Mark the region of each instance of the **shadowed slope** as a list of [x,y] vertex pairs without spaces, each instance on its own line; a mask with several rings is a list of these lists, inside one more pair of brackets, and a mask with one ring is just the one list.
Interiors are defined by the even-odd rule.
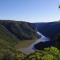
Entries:
[[9,20],[10,21],[5,20],[4,22],[4,20],[0,20],[0,24],[2,25],[11,33],[17,38],[20,40],[26,40],[24,39],[29,40],[34,39],[38,37],[38,35],[35,30],[35,28],[34,30],[31,24],[32,23],[24,22],[15,21],[11,21]]

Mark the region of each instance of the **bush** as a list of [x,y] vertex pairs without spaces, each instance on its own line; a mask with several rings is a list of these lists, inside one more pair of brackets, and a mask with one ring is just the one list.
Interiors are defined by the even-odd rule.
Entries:
[[44,50],[39,50],[35,52],[28,55],[25,59],[26,60],[60,60],[60,52],[57,48],[53,47],[49,47],[51,48],[44,48]]

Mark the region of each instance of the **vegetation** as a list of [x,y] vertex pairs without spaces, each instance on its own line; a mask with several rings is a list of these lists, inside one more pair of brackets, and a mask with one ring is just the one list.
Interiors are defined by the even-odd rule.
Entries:
[[23,41],[19,41],[16,45],[17,50],[18,49],[28,47],[28,45],[30,45],[36,41],[37,40],[21,40]]
[[53,47],[49,47],[51,48],[44,48],[44,50],[40,50],[28,55],[25,59],[26,60],[60,60],[60,52],[57,48]]
[[25,54],[21,52],[16,50],[14,46],[13,48],[10,44],[8,46],[8,43],[3,40],[1,41],[0,39],[0,60],[60,60],[60,50],[54,47],[44,48],[44,50],[38,50],[33,53],[32,53],[28,55]]
[[58,50],[58,49],[54,47],[49,47],[51,48],[44,48],[44,50],[40,50],[36,51],[35,52],[28,55],[25,54],[21,52],[14,49],[13,50],[13,51],[9,49],[0,49],[0,60],[60,60],[60,50]]
[[[38,34],[36,32],[35,29],[32,27],[31,23],[28,23],[28,22],[10,21],[8,20],[7,22],[6,20],[0,20],[0,26],[2,26],[1,28],[2,28],[2,30],[4,30],[6,33],[8,33],[10,36],[14,36],[16,38],[20,40],[32,40],[32,39],[38,38]],[[3,28],[2,27],[3,27]]]
[[[0,21],[0,60],[21,60],[24,59],[24,58],[26,55],[21,52],[17,51],[17,49],[16,46],[18,42],[21,42],[21,39],[23,41],[28,38],[28,40],[30,40],[31,42],[35,40],[30,40],[30,39],[33,39],[38,36],[36,36],[36,33],[35,30],[33,30],[33,28],[32,28],[30,23],[27,23],[27,22],[17,22],[17,21],[16,22],[15,21],[3,21],[2,20]],[[22,46],[23,44],[21,45],[21,43],[20,44],[21,46]],[[23,25],[23,24],[25,24]],[[26,28],[26,29],[25,28]],[[26,32],[27,32],[27,33]],[[29,32],[29,33],[28,33]],[[23,37],[22,36],[23,36]],[[35,36],[35,37],[34,36]],[[22,38],[21,37],[22,37]],[[23,38],[23,39],[22,39]],[[26,40],[27,41],[27,40]],[[30,42],[29,42],[30,43]]]
[[[59,48],[60,44],[60,35],[56,35],[54,38],[54,42],[53,46],[45,48],[42,50],[38,50],[33,53],[32,53],[28,55],[25,54],[17,50],[18,47],[16,48],[17,43],[20,42],[19,45],[20,43],[20,45],[28,42],[28,44],[26,44],[26,46],[32,42],[30,41],[25,40],[27,41],[23,40],[26,38],[27,39],[28,37],[28,40],[33,39],[38,36],[36,35],[35,34],[34,28],[33,30],[29,24],[28,25],[29,25],[28,27],[27,24],[25,22],[24,26],[25,24],[25,28],[26,26],[29,28],[26,28],[28,30],[24,31],[25,29],[23,25],[20,25],[22,24],[18,22],[16,23],[17,22],[12,23],[14,22],[9,22],[9,20],[6,24],[6,22],[1,22],[0,20],[0,60],[60,60],[60,46]],[[23,35],[24,36],[26,37],[21,40],[25,41],[23,43],[20,39]],[[19,36],[20,38],[16,37]],[[21,28],[22,30],[23,31],[20,30]],[[21,32],[21,36],[20,34]],[[32,39],[31,37],[32,35]],[[21,31],[18,31],[19,30]],[[25,34],[26,33],[28,34]]]

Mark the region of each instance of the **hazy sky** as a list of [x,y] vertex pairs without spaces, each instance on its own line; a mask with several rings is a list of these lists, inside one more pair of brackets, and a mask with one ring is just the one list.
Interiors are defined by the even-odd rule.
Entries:
[[0,19],[4,19],[15,20],[23,21],[36,22],[45,22],[52,21],[56,21],[60,19],[60,9],[58,9],[58,5],[60,4],[60,0],[0,0]]

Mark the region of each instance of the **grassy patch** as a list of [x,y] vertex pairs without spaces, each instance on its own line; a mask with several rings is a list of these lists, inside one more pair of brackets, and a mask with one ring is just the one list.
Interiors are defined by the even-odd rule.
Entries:
[[18,42],[16,46],[16,48],[24,48],[29,46],[34,42],[37,40],[23,40],[19,42]]

